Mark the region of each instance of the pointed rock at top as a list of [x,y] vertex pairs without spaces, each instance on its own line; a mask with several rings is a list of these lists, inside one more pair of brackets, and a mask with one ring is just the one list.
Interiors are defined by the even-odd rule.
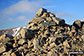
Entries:
[[48,11],[44,8],[40,8],[36,14],[36,17],[41,17],[43,14],[44,13]]

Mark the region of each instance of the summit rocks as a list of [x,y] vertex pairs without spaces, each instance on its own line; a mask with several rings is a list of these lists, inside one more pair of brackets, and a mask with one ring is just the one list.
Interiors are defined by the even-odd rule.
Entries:
[[40,8],[36,14],[36,17],[41,17],[43,14],[47,12],[47,10],[43,8]]
[[28,22],[27,26],[24,27],[26,28],[21,28],[21,30],[17,32],[17,34],[15,36],[11,37],[8,35],[4,34],[0,36],[0,56],[4,56],[6,53],[6,55],[8,54],[9,56],[13,55],[11,56],[69,56],[69,54],[67,53],[72,52],[83,52],[84,50],[84,22],[82,22],[79,20],[77,20],[71,25],[66,24],[64,19],[61,19],[57,17],[52,13],[47,11],[46,9],[42,8],[40,9],[39,9],[34,18],[32,18],[30,22]]

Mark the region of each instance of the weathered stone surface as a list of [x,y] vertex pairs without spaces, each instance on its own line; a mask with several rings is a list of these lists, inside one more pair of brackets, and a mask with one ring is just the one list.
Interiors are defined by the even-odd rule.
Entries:
[[48,26],[49,24],[49,22],[43,22],[42,25],[44,26]]
[[52,18],[50,17],[46,17],[46,20],[49,22],[53,21],[52,20]]
[[2,45],[4,46],[0,46],[0,54],[4,52],[5,50],[6,52],[6,46]]
[[47,10],[43,8],[40,8],[36,14],[36,17],[38,17],[42,16],[44,12],[47,12]]
[[39,23],[45,20],[44,19],[43,17],[37,17],[35,18],[34,18],[30,21],[34,23]]
[[12,50],[7,51],[9,52],[4,52],[2,56],[11,56],[11,54]]
[[14,36],[12,39],[9,35],[5,34],[1,36],[0,37],[0,56],[68,56],[68,53],[71,52],[75,51],[76,52],[83,52],[84,50],[84,28],[83,30],[84,26],[84,23],[79,20],[74,22],[73,25],[70,25],[66,24],[64,20],[56,17],[55,16],[53,13],[49,12],[47,12],[47,10],[43,8],[41,8],[37,13],[35,18],[34,18],[29,22],[27,26],[23,28],[18,32],[17,36]]
[[11,56],[16,56],[16,54],[14,53],[12,53]]
[[50,22],[50,26],[56,26],[56,23],[54,22]]
[[84,41],[84,35],[83,35],[81,37]]
[[50,17],[54,17],[56,16],[52,13],[49,13]]
[[56,24],[60,25],[64,25],[65,23],[66,22],[62,19],[56,18],[57,17],[52,17],[53,21],[57,23]]
[[48,52],[48,56],[59,56],[54,52]]
[[2,34],[4,35],[0,36],[0,45],[6,44],[9,40],[10,42],[10,38],[5,35],[7,34]]
[[84,30],[84,25],[83,23],[82,29]]
[[45,11],[41,17],[47,17],[47,13]]
[[22,38],[26,38],[30,39],[33,38],[34,35],[33,30],[37,30],[35,29],[30,29],[32,30],[28,29],[22,29],[20,33],[22,37]]
[[24,37],[25,39],[26,29],[22,29],[20,32],[20,33],[23,39]]
[[6,36],[6,34],[2,34],[4,35],[0,36],[0,40],[4,39]]
[[32,39],[34,36],[34,30],[27,29],[26,32],[25,37],[28,39]]
[[30,56],[29,52],[28,54],[27,52],[26,56]]
[[39,40],[38,39],[34,39],[33,41],[34,47],[34,49],[39,50],[37,49],[41,49],[40,45],[39,44]]
[[17,43],[22,45],[26,42],[25,39],[21,39],[18,41],[19,42]]
[[67,40],[63,42],[63,45],[66,47],[70,48],[69,44],[68,44]]
[[81,21],[80,20],[76,20],[73,24],[76,28],[80,28],[81,26]]

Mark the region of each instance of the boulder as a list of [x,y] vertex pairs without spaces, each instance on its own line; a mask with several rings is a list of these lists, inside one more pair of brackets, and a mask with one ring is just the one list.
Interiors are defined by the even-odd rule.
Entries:
[[6,52],[6,46],[4,45],[2,46],[0,46],[0,54],[4,52],[5,50]]
[[52,13],[49,13],[50,17],[54,17],[56,16]]
[[56,17],[52,17],[53,21],[57,23],[55,24],[61,25],[65,25],[65,21],[62,19]]
[[76,20],[73,24],[77,29],[81,28],[81,21],[80,20]]
[[6,34],[2,34],[4,35],[0,36],[0,45],[6,44],[9,40],[10,42],[10,37],[7,37]]
[[27,38],[25,37],[26,31],[26,29],[21,29],[20,34],[22,38]]
[[41,17],[45,11],[46,13],[47,11],[47,10],[43,8],[40,8],[36,14],[36,17]]
[[47,10],[43,8],[42,8],[36,13],[36,17],[31,20],[26,27],[21,28],[17,33],[15,37],[12,38],[9,34],[5,34],[1,36],[0,37],[0,56],[68,56],[68,53],[73,51],[78,52],[83,52],[84,50],[84,23],[79,20],[76,21],[72,24],[74,25],[69,25],[64,22],[66,21],[60,18],[56,17],[55,16],[53,13],[49,12],[47,12]]
[[34,47],[34,49],[39,50],[37,49],[41,49],[40,45],[39,44],[39,40],[38,39],[34,39],[33,41]]
[[18,44],[22,45],[27,41],[24,39],[20,39],[18,42]]
[[29,39],[33,38],[34,34],[33,30],[34,31],[35,30],[26,29],[22,29],[20,32],[21,37],[25,39]]

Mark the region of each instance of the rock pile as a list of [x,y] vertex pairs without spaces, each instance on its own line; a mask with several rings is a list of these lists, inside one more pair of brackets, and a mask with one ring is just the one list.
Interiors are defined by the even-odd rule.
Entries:
[[51,12],[47,12],[47,10],[43,8],[41,8],[36,14],[35,18],[34,18],[30,21],[26,27],[26,28],[21,29],[21,31],[20,31],[18,36],[14,36],[12,39],[11,37],[6,35],[7,34],[2,34],[4,35],[0,36],[0,56],[68,56],[68,53],[71,52],[84,52],[84,22],[79,21],[81,20],[77,20],[71,25],[69,25],[65,23],[65,20],[58,18],[52,13]]

